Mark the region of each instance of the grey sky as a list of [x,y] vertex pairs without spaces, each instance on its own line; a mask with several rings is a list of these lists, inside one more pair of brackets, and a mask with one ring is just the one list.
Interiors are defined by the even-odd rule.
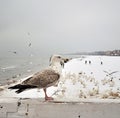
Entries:
[[[38,54],[44,54],[63,53],[76,52],[85,51],[108,50],[119,49],[120,45],[120,0],[0,0],[0,51],[1,55],[9,54],[9,51],[17,51],[21,53],[27,54],[27,52],[32,52]],[[31,42],[33,46],[28,47],[29,42]]]

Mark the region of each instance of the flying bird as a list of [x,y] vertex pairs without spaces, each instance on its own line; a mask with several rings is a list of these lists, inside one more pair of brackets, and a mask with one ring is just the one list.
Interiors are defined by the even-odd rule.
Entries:
[[17,52],[15,51],[12,53],[17,54]]
[[33,44],[29,43],[29,47]]
[[9,51],[10,53],[17,54],[17,51]]
[[119,71],[115,71],[108,73],[110,72],[105,71],[103,71],[109,75],[111,75],[118,72]]
[[53,86],[59,81],[61,74],[63,68],[65,63],[66,63],[70,60],[68,58],[64,58],[58,55],[53,55],[50,59],[50,64],[48,68],[36,73],[32,76],[28,78],[19,84],[9,87],[8,89],[17,89],[16,92],[16,93],[20,93],[26,90],[36,88],[40,88],[44,90],[45,98],[45,100],[53,100],[53,98],[52,97],[48,97],[47,92],[47,88],[51,86]]

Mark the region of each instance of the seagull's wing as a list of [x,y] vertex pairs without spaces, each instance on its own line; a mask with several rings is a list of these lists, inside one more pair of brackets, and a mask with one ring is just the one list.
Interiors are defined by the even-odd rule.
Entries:
[[112,72],[108,75],[111,75],[118,72],[119,71],[115,71],[113,72]]
[[50,69],[46,70],[45,70],[37,73],[33,75],[33,76],[22,82],[22,84],[27,85],[31,85],[36,86],[40,88],[46,88],[53,85],[59,80],[60,76],[59,74],[54,71]]
[[110,74],[106,71],[102,71],[104,72],[108,74]]

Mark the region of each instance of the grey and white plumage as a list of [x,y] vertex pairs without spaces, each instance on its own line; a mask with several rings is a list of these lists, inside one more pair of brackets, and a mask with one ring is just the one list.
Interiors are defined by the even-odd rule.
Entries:
[[25,80],[19,84],[9,87],[9,89],[19,89],[15,92],[18,93],[20,93],[28,89],[37,88],[43,88],[45,95],[45,100],[52,100],[53,98],[47,96],[47,94],[46,89],[51,86],[53,86],[59,81],[62,70],[63,66],[64,68],[64,63],[65,63],[70,60],[66,58],[64,58],[58,55],[55,55],[51,57],[50,60],[50,64],[49,68],[45,69],[42,71],[36,73],[32,76]]

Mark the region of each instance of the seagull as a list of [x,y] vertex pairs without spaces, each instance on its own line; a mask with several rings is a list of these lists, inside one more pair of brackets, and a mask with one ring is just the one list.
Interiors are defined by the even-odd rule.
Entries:
[[114,71],[110,73],[106,71],[103,71],[109,75],[111,75],[118,72],[119,71]]
[[17,52],[15,51],[12,53],[17,54]]
[[17,54],[17,52],[15,51],[13,51],[10,53]]
[[31,43],[29,43],[29,48],[31,45]]
[[14,54],[17,54],[17,51],[7,51]]
[[38,88],[43,89],[45,95],[45,99],[46,101],[49,100],[53,100],[53,98],[52,97],[48,97],[47,92],[47,88],[51,86],[53,86],[59,81],[62,71],[63,67],[64,69],[64,64],[68,62],[71,59],[65,58],[61,57],[63,56],[58,55],[55,55],[51,56],[50,60],[50,64],[48,68],[36,73],[32,76],[28,78],[19,84],[9,87],[8,89],[17,89],[16,92],[16,93],[20,93],[24,91],[29,89]]

